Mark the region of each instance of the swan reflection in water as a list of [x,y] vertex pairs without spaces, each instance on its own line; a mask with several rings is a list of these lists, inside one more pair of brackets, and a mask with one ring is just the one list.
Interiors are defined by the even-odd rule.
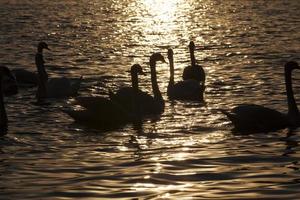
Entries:
[[287,97],[288,111],[287,115],[273,109],[268,108],[259,105],[249,104],[240,105],[236,107],[229,111],[221,110],[229,119],[233,124],[234,127],[233,132],[245,133],[268,132],[274,131],[285,128],[294,128],[299,127],[300,121],[299,112],[296,103],[292,87],[292,81],[291,74],[294,69],[300,69],[298,63],[293,61],[285,63],[284,70],[286,91]]

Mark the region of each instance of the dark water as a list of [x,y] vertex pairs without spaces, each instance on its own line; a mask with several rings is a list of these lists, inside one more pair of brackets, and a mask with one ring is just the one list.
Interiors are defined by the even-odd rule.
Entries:
[[[166,55],[167,48],[172,47],[175,53],[176,80],[180,80],[183,68],[189,64],[188,42],[193,39],[197,46],[196,57],[207,73],[206,104],[167,101],[165,93],[168,82],[168,64],[158,64],[158,75],[160,87],[166,100],[166,111],[158,121],[146,121],[139,131],[129,125],[116,131],[102,132],[74,124],[70,118],[62,112],[62,108],[71,106],[64,100],[52,100],[51,105],[42,107],[34,105],[35,88],[22,90],[17,96],[6,98],[10,125],[9,135],[0,140],[0,199],[102,199],[107,198],[162,199],[300,199],[299,150],[300,131],[296,130],[291,136],[284,130],[275,133],[244,136],[233,135],[230,131],[230,123],[217,109],[228,109],[240,103],[256,103],[287,112],[283,75],[283,64],[288,60],[300,61],[299,49],[300,45],[300,2],[296,0],[243,0],[239,1],[199,0],[94,0],[88,1],[0,0],[0,64],[13,68],[24,68],[35,71],[34,56],[37,43],[42,40],[47,41],[52,51],[44,54],[51,77],[62,76],[76,77],[83,75],[85,80],[79,94],[83,96],[106,94],[108,88],[115,90],[120,86],[130,84],[128,70],[133,63],[140,63],[149,74],[148,60],[151,53],[159,51]],[[293,74],[296,98],[300,99],[300,71]],[[150,91],[150,75],[141,79],[142,89]]]

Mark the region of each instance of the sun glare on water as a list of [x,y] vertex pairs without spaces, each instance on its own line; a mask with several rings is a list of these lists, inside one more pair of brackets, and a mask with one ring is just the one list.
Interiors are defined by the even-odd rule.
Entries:
[[142,28],[146,43],[159,44],[161,45],[165,43],[167,44],[171,44],[178,45],[178,38],[177,34],[178,30],[185,30],[186,28],[184,22],[185,21],[182,12],[187,9],[183,8],[189,5],[182,0],[174,0],[170,1],[160,0],[141,0],[141,9],[144,11],[140,13],[144,16],[140,16],[142,20]]
[[164,0],[144,0],[143,3],[148,11],[152,16],[154,20],[162,22],[170,22],[175,20],[176,18],[176,12],[178,4],[180,4],[181,0],[166,1]]

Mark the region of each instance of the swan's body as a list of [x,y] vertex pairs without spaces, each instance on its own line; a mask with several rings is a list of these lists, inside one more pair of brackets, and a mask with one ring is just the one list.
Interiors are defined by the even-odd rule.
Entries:
[[[132,112],[136,107],[137,106],[132,106],[132,99],[135,99],[134,103],[136,103],[138,107],[138,111],[141,116],[154,115],[161,114],[164,110],[164,101],[161,94],[157,83],[156,72],[156,62],[158,61],[165,62],[165,61],[163,57],[160,53],[153,53],[150,58],[151,78],[153,97],[149,94],[140,90],[135,91],[134,86],[134,80],[132,80],[132,83],[133,87],[129,88],[122,88],[114,94],[110,93],[110,98],[114,101],[118,103],[127,110]],[[134,94],[136,94],[136,97],[134,97]]]
[[202,83],[192,79],[181,81],[174,83],[174,67],[173,50],[169,48],[168,52],[168,56],[170,67],[170,78],[167,90],[167,94],[170,99],[185,100],[191,100],[202,101],[203,99],[204,85],[203,87]]
[[299,113],[293,93],[292,86],[291,77],[291,73],[293,69],[300,69],[298,64],[295,62],[288,62],[285,66],[285,80],[287,96],[288,108],[288,114],[284,114],[275,110],[258,105],[250,104],[241,105],[234,108],[229,112],[225,111],[222,111],[232,122],[234,126],[234,131],[241,133],[246,133],[267,132],[274,131],[288,127],[293,128],[300,126],[300,118]]
[[67,114],[73,118],[76,122],[90,126],[96,128],[102,129],[104,130],[117,128],[126,123],[132,121],[133,117],[124,110],[121,106],[110,100],[106,98],[102,97],[84,97],[86,98],[76,99],[77,104],[78,104],[85,108],[82,110],[64,110]]
[[39,101],[45,98],[61,98],[65,97],[76,96],[78,92],[82,79],[82,77],[77,79],[72,80],[65,77],[59,78],[48,79],[48,75],[45,68],[44,63],[45,63],[43,57],[43,49],[49,49],[47,44],[44,42],[40,42],[38,46],[38,51],[35,58],[36,65],[38,73],[38,88],[37,95],[38,101]]
[[4,135],[7,133],[8,125],[8,121],[6,112],[4,104],[4,95],[7,96],[13,95],[17,93],[18,92],[17,83],[15,79],[15,78],[7,67],[2,67],[1,65],[0,70],[0,135]]
[[136,122],[140,116],[139,110],[140,108],[136,99],[139,93],[138,84],[138,74],[142,74],[142,68],[138,65],[133,65],[131,68],[131,73],[133,86],[130,90],[125,88],[120,90],[122,96],[124,92],[130,93],[131,95],[128,102],[125,102],[128,104],[126,108],[123,101],[123,105],[116,99],[109,99],[102,97],[80,97],[76,98],[76,103],[84,108],[84,110],[74,110],[64,111],[68,114],[78,122],[86,124],[95,127],[103,129],[107,129],[114,128],[118,127],[129,122]]
[[183,74],[182,76],[183,80],[188,80],[190,79],[195,80],[202,83],[204,86],[205,84],[205,78],[206,80],[205,72],[202,67],[202,66],[196,64],[196,61],[194,53],[195,47],[194,43],[192,40],[189,45],[190,54],[191,62],[191,66],[184,68]]
[[[81,82],[82,78],[70,78],[72,79],[65,77],[57,77],[48,79],[46,84],[47,88],[47,97],[58,98],[66,97],[71,96],[76,96],[80,87]],[[38,85],[38,74],[35,73],[24,69],[14,69],[12,70],[11,70],[15,77],[19,87],[33,87]]]
[[24,87],[28,86],[30,87],[37,86],[38,82],[38,75],[36,73],[23,69],[11,69],[12,73],[15,75],[18,86]]
[[47,97],[52,98],[61,98],[73,96],[77,96],[79,91],[82,79],[82,76],[81,78],[77,78],[71,79],[64,77],[61,77],[57,78],[52,78],[48,80],[47,85]]
[[[125,87],[120,89],[114,94],[111,91],[110,95],[110,99],[113,101],[117,102],[128,111],[133,112],[137,109],[137,106],[139,106],[138,111],[136,111],[141,113],[139,114],[143,116],[146,115],[157,114],[161,113],[161,110],[156,108],[158,107],[156,102],[151,95],[150,95],[146,92],[144,92],[140,90],[137,91],[137,93],[136,97],[134,97],[134,93],[135,93],[134,89],[131,87]],[[135,98],[134,102],[139,105],[135,105],[133,103],[133,98]]]
[[235,132],[245,133],[262,132],[266,132],[275,131],[287,127],[289,124],[287,116],[282,113],[275,110],[258,105],[250,104],[243,104],[245,105],[240,105],[232,109],[230,113],[224,112],[233,124]]

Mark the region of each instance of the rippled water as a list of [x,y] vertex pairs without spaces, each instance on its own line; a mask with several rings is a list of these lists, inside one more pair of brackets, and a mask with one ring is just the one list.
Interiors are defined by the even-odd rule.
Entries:
[[[72,119],[62,112],[62,108],[71,106],[64,100],[53,100],[49,106],[37,106],[33,104],[35,88],[21,90],[17,96],[6,98],[10,126],[8,135],[0,140],[1,155],[0,176],[0,199],[100,199],[104,198],[165,199],[299,199],[300,179],[299,167],[300,149],[298,145],[300,132],[296,130],[291,136],[285,130],[268,134],[260,134],[244,136],[231,134],[229,121],[219,112],[219,108],[230,108],[240,103],[255,103],[265,105],[286,112],[287,108],[283,78],[283,64],[288,60],[300,60],[299,50],[300,44],[300,4],[298,0],[252,0],[231,1],[207,0],[92,0],[88,1],[0,0],[0,64],[13,68],[24,68],[35,71],[34,56],[37,43],[42,40],[47,41],[52,50],[44,55],[51,77],[64,75],[72,77],[85,76],[80,96],[106,95],[108,88],[115,90],[120,86],[130,84],[128,70],[133,63],[140,63],[149,75],[148,59],[152,52],[161,52],[166,56],[167,48],[172,47],[175,53],[176,79],[180,81],[183,68],[189,64],[188,42],[193,39],[197,45],[196,57],[207,73],[206,103],[169,102],[165,96],[168,82],[168,64],[158,64],[158,75],[160,87],[166,101],[166,110],[158,121],[145,121],[141,130],[129,125],[116,131],[102,132],[72,123]],[[294,89],[298,100],[300,88],[300,72],[294,72]],[[150,75],[141,79],[142,89],[150,91]]]

